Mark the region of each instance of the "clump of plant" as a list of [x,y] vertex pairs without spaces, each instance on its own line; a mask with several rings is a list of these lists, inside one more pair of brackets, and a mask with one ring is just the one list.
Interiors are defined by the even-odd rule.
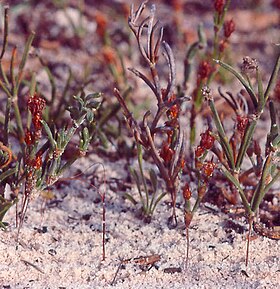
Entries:
[[[216,138],[221,148],[216,147],[213,151],[218,157],[220,164],[220,169],[226,178],[235,188],[238,192],[245,210],[249,226],[246,260],[246,265],[248,264],[250,233],[253,225],[258,223],[257,219],[259,207],[265,195],[280,178],[280,141],[279,130],[273,100],[270,99],[272,90],[277,78],[280,66],[280,55],[279,51],[273,71],[265,89],[264,86],[258,64],[256,60],[249,57],[243,58],[242,73],[240,73],[231,66],[219,60],[215,60],[220,66],[234,75],[244,87],[246,92],[241,93],[234,97],[231,93],[223,94],[220,90],[220,94],[232,109],[235,114],[235,123],[233,135],[229,138],[225,131],[223,123],[217,111],[214,99],[209,88],[205,88],[203,93],[208,102],[213,115],[213,119],[217,132]],[[270,119],[271,123],[270,129],[266,135],[266,142],[265,147],[262,147],[258,140],[257,135],[258,134],[257,125],[267,106],[269,102]],[[254,180],[252,193],[246,192],[245,187],[242,183],[246,177]],[[255,81],[256,85],[254,85],[252,74],[255,74]],[[244,161],[249,159],[250,166]],[[259,228],[258,224],[255,228]]]
[[184,186],[182,189],[183,198],[185,202],[184,207],[184,217],[186,233],[187,245],[186,260],[185,265],[187,266],[189,258],[189,246],[190,248],[189,231],[190,225],[195,214],[198,208],[204,197],[209,189],[209,182],[213,175],[216,165],[213,161],[213,157],[209,161],[209,153],[213,147],[215,142],[215,138],[211,130],[207,129],[205,132],[201,133],[201,137],[199,145],[195,148],[195,157],[194,164],[187,166],[189,171],[189,176],[193,176],[195,180],[196,188],[196,200],[192,206],[191,199],[194,196],[193,191],[188,182]]
[[[87,95],[83,92],[74,97],[74,104],[68,108],[70,115],[70,119],[67,124],[59,128],[51,120],[45,121],[46,101],[44,97],[36,92],[36,83],[34,73],[31,80],[26,83],[30,83],[29,92],[27,102],[22,101],[26,107],[20,107],[18,99],[25,96],[21,93],[24,86],[24,69],[32,43],[34,36],[33,32],[28,39],[18,68],[15,66],[17,49],[13,48],[9,71],[5,71],[1,61],[0,62],[0,87],[7,97],[5,105],[6,108],[5,115],[1,120],[0,127],[1,132],[0,159],[0,169],[1,191],[0,222],[3,227],[3,219],[4,215],[11,205],[21,198],[20,210],[17,214],[17,219],[18,233],[22,226],[28,205],[31,199],[35,197],[42,191],[56,182],[66,169],[68,169],[79,157],[84,156],[94,134],[94,112],[98,107],[100,103],[100,94],[96,93]],[[70,159],[63,160],[65,150],[76,135],[78,135],[79,144],[77,146]],[[3,45],[0,60],[2,60],[6,49],[8,38],[8,8],[5,8],[5,16]],[[13,193],[13,197],[10,202],[4,195],[4,186],[9,185]],[[21,192],[22,198],[19,197]]]
[[[136,143],[139,163],[139,168],[143,182],[142,169],[142,147],[157,167],[161,177],[165,183],[167,193],[171,195],[172,211],[172,215],[169,220],[170,227],[175,227],[177,223],[175,208],[177,194],[179,189],[180,179],[180,174],[184,165],[185,139],[180,123],[179,117],[182,103],[187,97],[179,97],[175,92],[175,80],[176,76],[174,56],[170,47],[167,43],[163,41],[163,28],[159,26],[159,21],[154,23],[155,15],[155,6],[153,5],[147,18],[140,20],[143,11],[147,1],[144,1],[135,12],[132,4],[128,22],[129,26],[136,38],[141,57],[149,70],[149,74],[147,75],[135,68],[130,68],[129,70],[144,81],[157,103],[157,107],[156,112],[146,111],[141,122],[137,121],[128,107],[123,96],[118,89],[115,89],[115,95],[118,99],[127,122],[131,130]],[[160,52],[161,48],[166,61],[168,70],[168,81],[166,86],[163,86],[160,74],[158,68],[158,62],[161,57]],[[142,199],[142,206],[145,214],[150,215],[154,209],[150,210],[155,194],[152,194],[152,199],[149,206],[149,196],[147,191],[146,200]],[[160,195],[154,204],[156,205],[163,195]],[[146,31],[145,39],[143,35]]]
[[[141,208],[140,217],[142,217],[146,223],[150,223],[155,209],[158,204],[161,200],[166,194],[166,192],[161,192],[163,193],[158,194],[158,182],[157,175],[154,169],[151,168],[149,171],[149,178],[145,177],[145,172],[143,166],[143,159],[142,146],[137,143],[137,152],[139,172],[135,168],[130,168],[130,172],[134,179],[136,183],[139,197],[141,204]],[[126,192],[125,197],[129,200],[136,206],[138,202],[132,195]]]

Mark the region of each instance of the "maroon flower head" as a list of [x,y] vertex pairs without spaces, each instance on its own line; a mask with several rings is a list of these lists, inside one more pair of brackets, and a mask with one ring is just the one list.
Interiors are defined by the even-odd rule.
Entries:
[[203,133],[201,134],[200,147],[206,150],[208,150],[212,148],[214,144],[215,138],[210,134],[210,130],[209,129],[207,130]]
[[223,12],[224,4],[224,0],[215,0],[214,5],[215,10],[219,13],[217,14],[221,14]]
[[224,34],[225,38],[229,38],[231,35],[235,30],[235,23],[232,18],[231,20],[225,21],[223,26],[224,28]]
[[46,103],[45,99],[35,93],[35,94],[29,97],[28,102],[28,108],[30,111],[32,115],[32,121],[35,128],[35,137],[36,139],[40,138],[40,131],[42,126],[41,122],[42,118],[42,112],[45,107]]
[[46,103],[45,99],[44,99],[36,93],[33,95],[29,96],[28,103],[28,108],[33,116],[37,115],[37,114],[41,115],[43,110],[45,107]]
[[210,74],[212,69],[210,64],[206,61],[202,61],[199,65],[198,70],[198,77],[201,79],[206,79]]

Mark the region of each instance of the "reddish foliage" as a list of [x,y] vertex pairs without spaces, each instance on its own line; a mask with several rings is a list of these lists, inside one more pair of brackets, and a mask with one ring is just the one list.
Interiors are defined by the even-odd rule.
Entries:
[[170,145],[166,143],[165,143],[162,148],[160,152],[160,156],[164,161],[167,166],[170,162],[174,154],[174,150],[168,146]]

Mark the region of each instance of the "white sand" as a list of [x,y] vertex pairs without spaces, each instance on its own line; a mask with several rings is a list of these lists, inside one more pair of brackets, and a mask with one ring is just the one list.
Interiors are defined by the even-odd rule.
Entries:
[[[20,236],[20,245],[16,251],[16,229],[14,224],[14,207],[4,219],[12,224],[6,231],[0,233],[0,282],[1,288],[110,288],[261,288],[280,288],[280,266],[279,255],[280,249],[279,242],[265,238],[259,237],[251,242],[250,259],[249,267],[245,269],[245,234],[241,235],[230,229],[224,229],[223,224],[229,217],[221,213],[215,214],[205,207],[200,209],[193,221],[190,232],[191,243],[189,268],[181,273],[170,274],[163,271],[167,267],[179,267],[184,268],[184,260],[186,245],[182,219],[182,210],[178,209],[179,228],[172,230],[167,229],[166,221],[170,212],[167,205],[163,202],[158,206],[151,224],[145,224],[135,217],[134,207],[115,193],[107,190],[107,204],[106,221],[107,225],[106,260],[102,263],[102,210],[101,203],[93,204],[98,194],[92,190],[87,190],[87,186],[78,181],[74,181],[68,186],[54,192],[57,198],[62,200],[57,207],[46,209],[43,215],[39,212],[43,201],[39,199],[32,202],[27,214],[28,218],[23,227]],[[134,258],[158,253],[162,258],[153,268],[146,272],[142,270],[140,266],[132,263],[127,265],[119,271],[114,287],[110,285],[113,279],[121,259]],[[47,226],[47,233],[39,233],[35,228],[41,228]],[[81,219],[84,214],[92,214],[89,220]],[[121,165],[117,163],[120,175],[122,174]],[[246,277],[242,270],[246,270],[249,277]],[[108,179],[114,175],[107,172]]]

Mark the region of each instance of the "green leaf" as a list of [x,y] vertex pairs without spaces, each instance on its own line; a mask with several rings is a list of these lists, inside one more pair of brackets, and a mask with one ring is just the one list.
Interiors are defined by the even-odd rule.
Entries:
[[215,62],[225,69],[232,73],[241,83],[244,87],[248,93],[256,109],[258,105],[257,98],[254,91],[252,90],[250,86],[242,75],[238,72],[231,66],[219,60],[216,60],[214,59]]
[[153,192],[156,193],[157,191],[158,185],[157,176],[156,172],[152,169],[150,169],[149,173],[150,177],[150,181],[151,181]]
[[136,206],[137,202],[134,197],[133,198],[130,194],[126,193],[124,194],[124,198],[132,202],[134,206],[135,204]]
[[88,109],[86,116],[86,118],[89,123],[93,122],[94,118],[94,116],[93,111],[89,110]]
[[92,93],[87,95],[86,98],[87,100],[90,99],[100,98],[102,95],[102,93],[98,93],[100,92],[96,93]]
[[44,128],[47,134],[47,135],[52,147],[52,149],[55,149],[57,144],[56,143],[56,142],[51,131],[51,130],[48,125],[43,119],[42,121],[41,121]]

